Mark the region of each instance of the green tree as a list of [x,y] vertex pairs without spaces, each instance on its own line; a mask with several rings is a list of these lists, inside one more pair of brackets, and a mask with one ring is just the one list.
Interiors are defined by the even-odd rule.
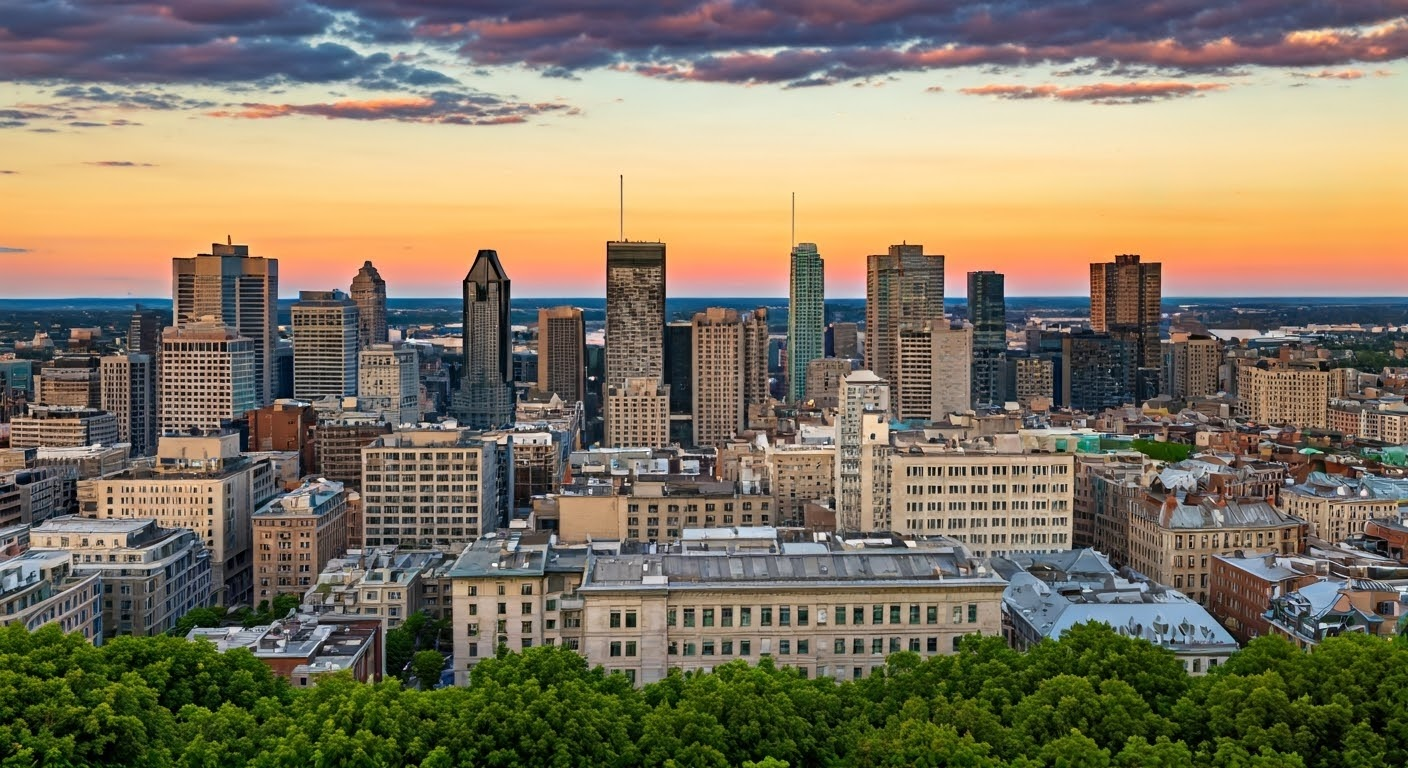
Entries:
[[419,683],[421,690],[430,690],[438,685],[444,665],[445,658],[440,652],[433,650],[426,650],[415,653],[411,662],[411,673]]

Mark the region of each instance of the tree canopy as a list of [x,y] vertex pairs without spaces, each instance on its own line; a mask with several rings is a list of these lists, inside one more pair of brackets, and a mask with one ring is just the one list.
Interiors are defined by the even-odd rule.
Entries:
[[1190,677],[1170,652],[1089,624],[1021,654],[996,638],[969,638],[956,654],[925,659],[911,653],[895,654],[873,675],[857,681],[810,680],[789,668],[732,662],[707,673],[675,674],[637,690],[623,676],[592,668],[571,650],[546,646],[484,659],[471,672],[469,686],[414,691],[395,679],[372,685],[333,675],[306,689],[292,689],[246,651],[217,652],[211,644],[172,637],[118,637],[98,649],[49,625],[33,633],[16,624],[0,630],[0,766],[537,766],[800,766],[1026,768],[1224,766],[1329,768],[1408,765],[1408,646],[1359,633],[1331,639],[1307,655],[1280,638],[1261,638],[1204,677]]

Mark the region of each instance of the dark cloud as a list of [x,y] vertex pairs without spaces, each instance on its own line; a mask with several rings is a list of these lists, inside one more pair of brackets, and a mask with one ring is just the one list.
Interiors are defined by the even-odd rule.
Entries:
[[119,160],[106,160],[104,161],[86,161],[85,164],[103,167],[118,167],[122,168],[137,167],[155,167],[155,164],[149,163]]
[[447,92],[439,92],[428,95],[300,104],[246,103],[208,113],[216,118],[265,119],[295,116],[311,116],[331,119],[390,120],[403,122],[466,125],[494,125],[524,123],[530,118],[550,113],[576,115],[579,111],[568,105],[554,102],[540,103],[517,102],[486,94],[466,94]]
[[1053,99],[1063,101],[1102,104],[1122,104],[1141,103],[1190,96],[1196,96],[1207,92],[1224,90],[1229,86],[1221,83],[1192,83],[1180,81],[1137,81],[1133,82],[1097,83],[1076,86],[997,84],[963,88],[959,92],[969,95],[991,96],[1004,99],[1020,100],[1033,99]]
[[0,246],[0,254],[18,254],[29,253],[31,249],[24,248]]
[[[185,103],[169,89],[196,84],[267,93],[282,85],[315,84],[417,94],[459,90],[458,79],[493,67],[524,66],[549,77],[572,78],[589,69],[615,69],[663,79],[808,87],[869,80],[903,72],[972,67],[1008,76],[1032,66],[1052,66],[1061,76],[1162,82],[1185,77],[1230,77],[1259,67],[1332,70],[1408,57],[1408,0],[988,0],[657,0],[224,0],[218,4],[202,0],[0,0],[0,81],[76,84],[71,98],[141,109],[212,109]],[[457,56],[460,67],[449,73],[442,64]]]
[[0,169],[0,175],[11,175],[19,173],[13,170],[4,169]]

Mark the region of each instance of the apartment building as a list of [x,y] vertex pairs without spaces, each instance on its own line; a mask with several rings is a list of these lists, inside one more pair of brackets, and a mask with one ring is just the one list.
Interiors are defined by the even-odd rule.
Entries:
[[772,496],[761,493],[746,494],[738,492],[733,484],[709,481],[679,481],[653,482],[639,479],[619,492],[596,492],[576,493],[566,488],[555,497],[558,516],[558,535],[563,542],[585,542],[593,540],[628,540],[664,543],[676,541],[685,528],[702,528],[771,525],[776,523]]
[[495,530],[505,521],[508,488],[505,482],[508,471],[497,445],[473,430],[454,428],[428,428],[400,431],[384,435],[363,448],[362,495],[365,546],[396,546],[421,549],[472,541],[486,531]]
[[14,417],[10,423],[10,446],[14,448],[47,447],[78,447],[92,445],[113,445],[120,441],[120,428],[116,417],[107,412],[85,407],[36,405],[29,405],[27,415]]
[[890,457],[890,504],[893,530],[908,535],[947,536],[963,544],[976,558],[1029,552],[1040,553],[1071,549],[1073,526],[1073,454],[998,453],[913,446]]
[[303,598],[302,611],[319,616],[329,613],[347,615],[383,617],[390,629],[400,626],[408,616],[423,611],[433,619],[448,618],[451,609],[449,569],[455,558],[440,550],[401,551],[393,546],[367,549],[350,549],[345,556],[331,559]]
[[21,624],[31,632],[47,624],[57,624],[64,633],[79,633],[95,645],[101,645],[104,638],[102,598],[103,587],[101,574],[96,572],[80,573],[74,569],[72,556],[66,550],[32,549],[0,562],[0,625]]
[[1400,502],[1397,496],[1386,496],[1376,493],[1371,483],[1366,483],[1357,478],[1315,472],[1311,472],[1304,482],[1281,488],[1279,507],[1285,514],[1305,520],[1309,526],[1308,535],[1331,542],[1342,541],[1352,535],[1364,533],[1366,524],[1375,518],[1392,518],[1397,516]]
[[457,685],[467,684],[469,671],[480,659],[492,657],[500,646],[517,651],[537,646],[562,644],[580,651],[582,600],[574,596],[582,581],[588,553],[587,547],[557,547],[549,534],[514,531],[488,534],[463,551],[448,571],[451,593],[451,613],[454,617],[454,679]]
[[389,421],[399,424],[412,424],[420,421],[421,415],[419,404],[420,392],[419,355],[415,348],[409,346],[397,347],[387,344],[375,344],[359,353],[357,393],[359,409],[381,415]]
[[62,550],[70,555],[74,574],[97,577],[101,583],[102,628],[108,637],[118,634],[155,635],[167,632],[190,610],[211,604],[213,589],[211,556],[194,531],[162,527],[152,519],[114,519],[98,520],[65,515],[31,529],[32,550]]
[[247,628],[196,628],[187,635],[188,641],[204,640],[213,644],[221,653],[243,648],[295,687],[307,687],[324,675],[346,673],[359,682],[379,682],[385,674],[385,628],[379,619],[330,615],[315,617],[300,614],[271,624]]
[[1246,643],[1271,631],[1267,614],[1274,600],[1318,580],[1317,575],[1295,568],[1294,559],[1270,554],[1232,554],[1212,556],[1208,609],[1239,642]]
[[262,386],[267,386],[266,371],[260,367],[263,360],[254,340],[241,336],[218,322],[208,320],[165,330],[162,339],[162,350],[159,357],[160,375],[158,425],[161,434],[198,429],[218,429],[268,400],[261,398]]
[[1308,526],[1303,520],[1285,515],[1265,500],[1179,493],[1159,493],[1150,491],[1141,502],[1132,505],[1129,521],[1129,567],[1153,580],[1184,592],[1202,604],[1208,604],[1213,556],[1248,550],[1290,555],[1304,551]]
[[303,594],[312,586],[328,562],[348,548],[347,493],[341,483],[320,478],[307,480],[295,490],[277,497],[258,509],[251,518],[254,547],[254,599],[257,604],[284,594]]
[[604,443],[605,447],[663,447],[670,444],[669,388],[653,378],[628,378],[622,385],[608,385],[605,398],[606,410],[606,434]]
[[1315,366],[1285,363],[1273,365],[1264,361],[1254,364],[1237,367],[1238,385],[1237,416],[1254,423],[1273,425],[1291,425],[1303,428],[1325,428],[1328,420],[1328,405],[1331,392],[1331,374]]
[[277,493],[275,472],[271,461],[255,461],[239,452],[239,434],[230,431],[190,435],[167,435],[159,439],[156,461],[150,466],[135,466],[116,474],[80,483],[80,494],[86,497],[79,510],[84,517],[103,519],[153,519],[165,527],[192,530],[210,552],[214,602],[228,606],[249,601],[253,595],[252,513]]

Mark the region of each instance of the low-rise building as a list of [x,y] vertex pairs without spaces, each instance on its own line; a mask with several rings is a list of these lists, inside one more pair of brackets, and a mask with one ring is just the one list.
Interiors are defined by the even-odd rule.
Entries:
[[1104,555],[1089,549],[1049,554],[1022,554],[992,561],[993,568],[1009,580],[1003,599],[1004,633],[1013,647],[1023,651],[1045,639],[1058,639],[1073,627],[1089,622],[1104,623],[1125,637],[1143,639],[1174,652],[1190,674],[1202,674],[1222,663],[1238,648],[1236,641],[1204,608],[1179,591],[1148,580],[1135,573],[1115,569]]
[[321,675],[347,672],[359,682],[376,682],[383,678],[385,666],[384,625],[380,619],[327,615],[320,617],[291,614],[289,618],[250,628],[196,628],[187,635],[188,640],[207,640],[223,652],[239,648],[248,650],[276,674],[298,687],[307,687]]
[[348,545],[348,529],[346,519],[347,495],[341,483],[321,479],[307,481],[297,489],[274,499],[256,511],[252,517],[254,551],[254,597],[256,604],[284,594],[303,594],[311,587],[329,561],[346,550]]
[[196,534],[186,529],[160,527],[155,520],[127,519],[97,520],[72,516],[49,520],[30,531],[34,549],[64,550],[71,556],[73,572],[83,575],[95,574],[101,576],[103,627],[107,634],[157,635],[169,631],[189,610],[211,604],[213,586],[211,557]]
[[118,443],[120,435],[118,421],[113,414],[92,408],[75,406],[30,405],[26,415],[14,417],[11,421],[10,444],[11,448],[48,447],[72,447],[94,445],[110,445]]
[[747,494],[737,492],[734,484],[703,480],[657,482],[638,480],[617,493],[577,492],[567,489],[556,496],[558,534],[562,541],[580,543],[596,539],[671,542],[677,540],[684,528],[774,525],[772,496],[759,493]]
[[66,633],[79,633],[96,645],[101,645],[103,638],[102,579],[99,573],[80,573],[74,570],[71,554],[64,550],[34,549],[0,562],[0,625],[19,623],[31,631],[50,623],[56,624]]
[[[1400,505],[1399,496],[1383,484],[1394,485],[1391,481],[1379,484],[1341,475],[1331,475],[1321,472],[1310,472],[1305,482],[1282,488],[1280,496],[1280,507],[1285,513],[1305,520],[1309,525],[1309,535],[1332,542],[1341,541],[1353,535],[1364,533],[1368,522],[1377,518],[1390,518],[1397,515]],[[1402,493],[1408,497],[1408,481],[1399,481],[1402,485]]]
[[505,456],[496,441],[479,432],[452,427],[405,430],[382,436],[363,448],[362,493],[365,545],[425,548],[469,543],[486,531],[497,530],[506,517],[512,460]]
[[317,583],[304,595],[302,610],[313,615],[335,614],[382,617],[390,628],[395,628],[414,613],[423,611],[433,619],[447,618],[450,612],[450,584],[447,574],[454,559],[440,550],[399,551],[393,547],[348,550],[346,556],[330,560],[319,576]]
[[1267,615],[1274,600],[1316,581],[1317,575],[1295,568],[1292,559],[1269,554],[1238,555],[1240,554],[1213,555],[1208,610],[1239,642],[1246,643],[1269,632],[1269,619]]
[[1402,587],[1375,580],[1335,578],[1321,580],[1273,599],[1268,612],[1268,632],[1286,637],[1302,648],[1308,649],[1319,645],[1324,639],[1350,632],[1359,632],[1386,637],[1394,636],[1408,606],[1404,601],[1406,593]]

